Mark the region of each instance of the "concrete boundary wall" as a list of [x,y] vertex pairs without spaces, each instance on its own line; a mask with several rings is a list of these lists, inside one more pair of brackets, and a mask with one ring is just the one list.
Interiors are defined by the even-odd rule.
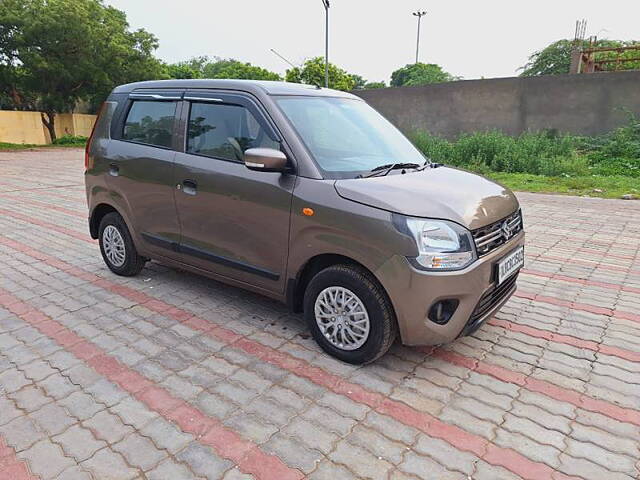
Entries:
[[640,116],[640,71],[627,72],[548,76],[538,77],[459,81],[418,87],[409,87],[363,90],[352,92],[364,99],[406,133],[419,129],[453,139],[463,133],[496,129],[514,136],[525,131],[535,131],[550,129],[581,135],[593,135],[609,131],[628,121],[624,108]]
[[[41,121],[41,116],[40,112],[21,111],[0,111],[0,142],[23,144],[31,144],[42,145],[51,143],[50,137],[48,131]],[[60,137],[66,134],[77,136],[89,136],[94,123],[96,116],[87,114],[57,114],[55,120],[56,135]]]

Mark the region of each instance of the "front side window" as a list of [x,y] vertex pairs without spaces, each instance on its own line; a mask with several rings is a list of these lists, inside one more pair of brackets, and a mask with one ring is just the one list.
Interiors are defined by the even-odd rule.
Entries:
[[173,128],[176,106],[176,102],[140,101],[134,101],[130,109],[126,119],[123,133],[123,139],[139,143],[169,148],[172,146]]
[[363,101],[347,98],[290,96],[277,98],[277,103],[301,138],[319,166],[331,178],[351,178],[381,165],[393,163],[413,163],[422,164],[427,160],[402,133],[376,111]]
[[242,162],[244,158],[244,152],[250,148],[267,148],[280,149],[278,141],[271,139],[254,115],[245,107],[236,105],[201,103],[192,103],[188,125],[187,152],[229,160]]

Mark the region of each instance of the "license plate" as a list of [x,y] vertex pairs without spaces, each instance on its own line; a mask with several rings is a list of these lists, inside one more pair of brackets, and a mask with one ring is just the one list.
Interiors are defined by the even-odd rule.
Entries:
[[524,247],[521,247],[509,254],[498,262],[498,285],[499,285],[517,271],[524,266]]

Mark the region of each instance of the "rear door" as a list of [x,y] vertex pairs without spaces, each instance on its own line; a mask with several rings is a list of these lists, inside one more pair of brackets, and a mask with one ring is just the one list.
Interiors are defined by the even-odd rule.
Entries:
[[175,257],[180,235],[180,229],[175,206],[173,178],[174,174],[175,146],[182,141],[182,136],[177,135],[182,91],[155,91],[151,93],[134,93],[130,95],[124,108],[121,113],[119,123],[113,135],[115,139],[110,148],[108,182],[114,201],[124,209],[129,217],[130,227],[138,241],[143,241],[145,249],[161,256]]
[[288,251],[289,222],[292,193],[295,181],[295,173],[256,172],[246,168],[243,161],[244,150],[259,147],[281,149],[281,139],[260,105],[246,94],[190,92],[186,91],[183,119],[187,125],[185,152],[176,155],[175,183],[177,187],[176,202],[182,233],[180,248],[184,262],[230,278],[275,292],[282,292]]

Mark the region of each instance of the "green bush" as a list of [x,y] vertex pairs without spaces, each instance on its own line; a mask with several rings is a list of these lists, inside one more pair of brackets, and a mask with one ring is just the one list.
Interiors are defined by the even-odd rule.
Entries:
[[415,145],[428,157],[434,161],[482,172],[528,173],[538,175],[553,176],[618,175],[640,177],[640,121],[631,115],[628,124],[605,135],[594,137],[581,137],[559,134],[554,129],[535,133],[524,133],[514,138],[498,131],[479,132],[471,134],[464,134],[454,141],[450,141],[423,131],[415,132],[412,136]]
[[75,136],[67,134],[63,136],[58,138],[52,142],[55,145],[82,145],[86,144],[88,138],[83,136]]

